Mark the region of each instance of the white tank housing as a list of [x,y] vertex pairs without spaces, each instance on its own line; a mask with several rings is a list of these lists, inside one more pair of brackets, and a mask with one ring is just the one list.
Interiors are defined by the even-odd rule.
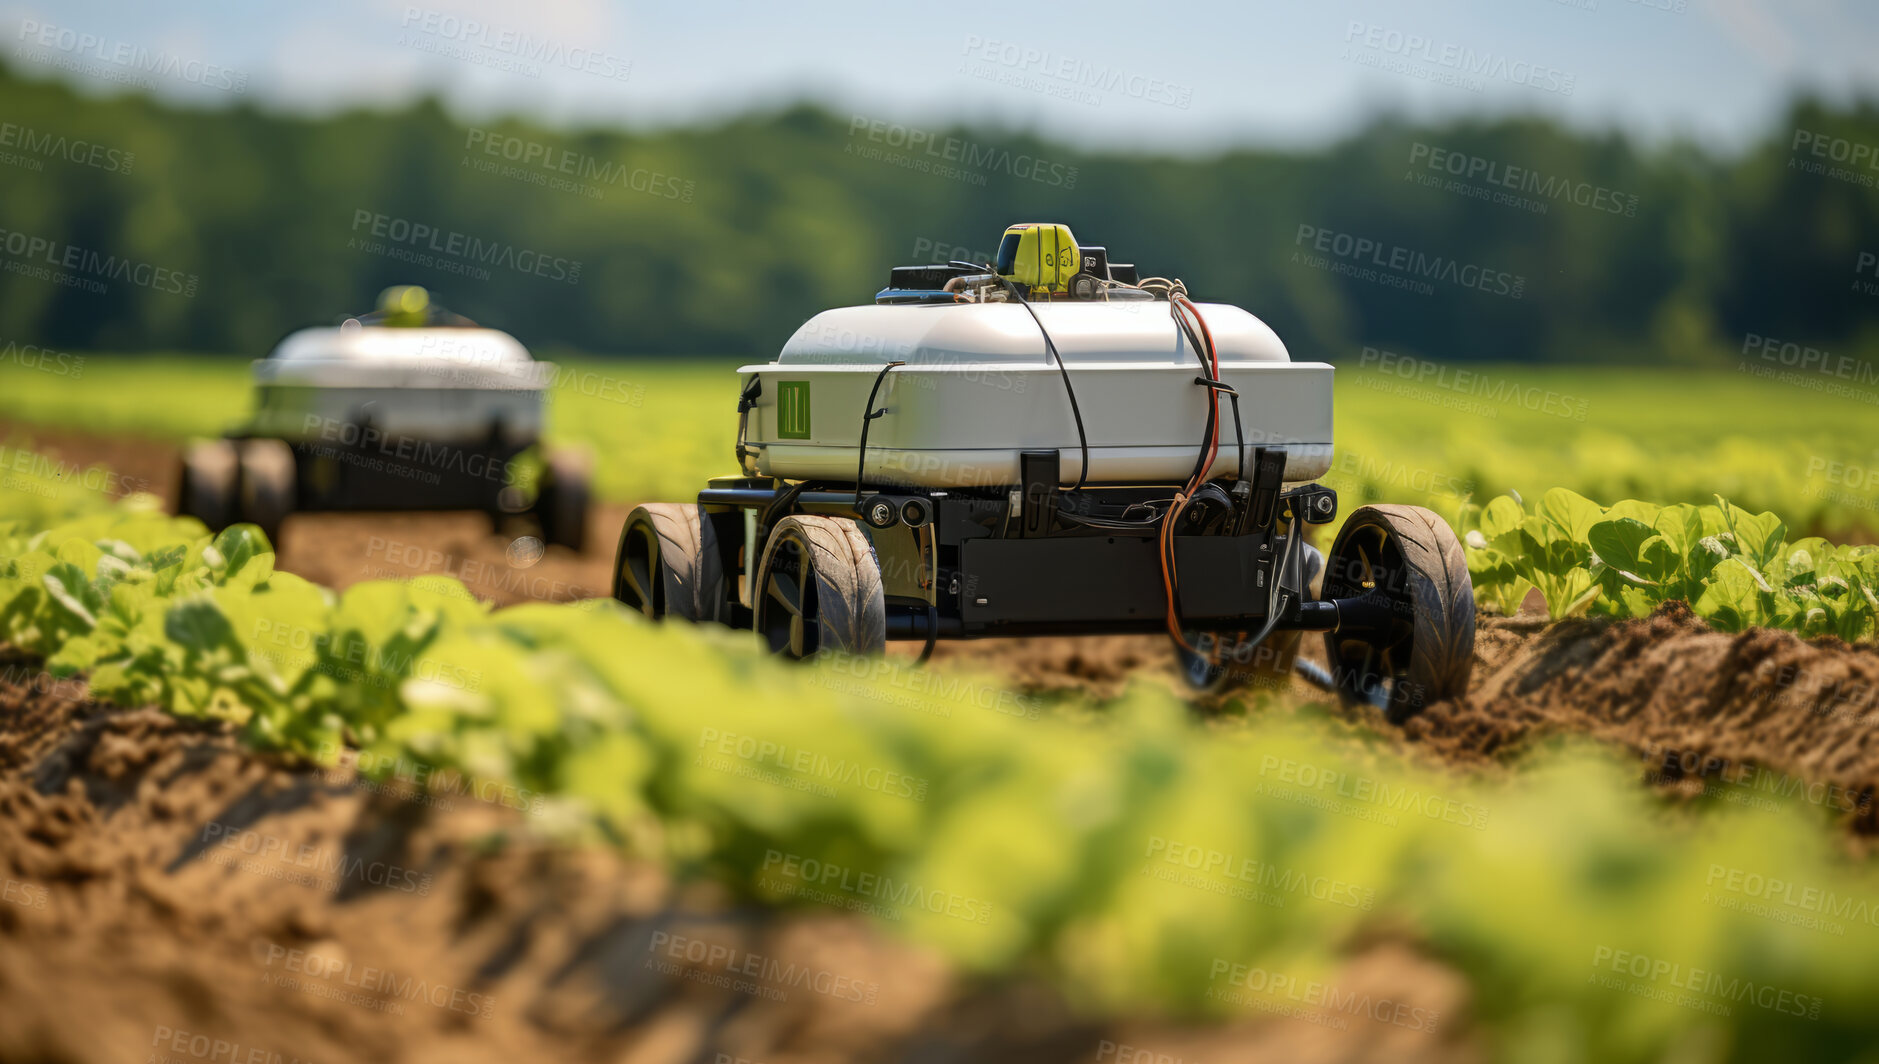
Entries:
[[[883,379],[874,405],[887,411],[868,427],[865,482],[937,489],[1017,484],[1020,451],[1056,449],[1064,485],[1077,481],[1081,464],[1078,434],[1062,378],[1030,313],[1015,303],[861,305],[824,311],[797,329],[774,362],[739,369],[762,380],[762,391],[749,415],[745,436],[759,474],[853,482],[867,397],[884,365],[904,361]],[[1199,359],[1162,300],[1035,302],[1074,386],[1090,449],[1090,483],[1155,485],[1185,483],[1198,457],[1208,400]],[[1280,338],[1258,318],[1234,305],[1207,303],[1198,305],[1219,353],[1221,378],[1238,392],[1247,447],[1282,445],[1288,449],[1287,481],[1311,480],[1328,472],[1332,453],[1332,365],[1292,361]],[[1223,394],[1219,454],[1209,476],[1234,473],[1238,462],[1229,401]]]
[[330,435],[330,426],[365,419],[388,435],[443,442],[474,442],[488,439],[493,426],[500,440],[518,446],[535,441],[541,433],[544,393],[553,381],[555,365],[535,360],[521,343],[502,331],[477,327],[388,327],[349,321],[339,326],[301,329],[284,338],[268,358],[253,362],[257,409],[249,431],[292,441]]

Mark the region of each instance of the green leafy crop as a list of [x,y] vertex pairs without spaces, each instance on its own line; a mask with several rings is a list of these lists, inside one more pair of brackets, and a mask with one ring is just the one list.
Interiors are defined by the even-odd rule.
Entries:
[[1511,494],[1463,511],[1469,566],[1479,601],[1511,615],[1530,591],[1538,589],[1552,617],[1587,614],[1621,617],[1645,616],[1666,601],[1682,600],[1714,627],[1732,632],[1755,626],[1783,628],[1807,636],[1834,635],[1850,642],[1879,635],[1879,548],[1868,545],[1836,546],[1816,537],[1787,541],[1788,528],[1772,513],[1752,514],[1719,497],[1715,505],[1657,505],[1628,499],[1605,508],[1564,488],[1547,491],[1531,513]]
[[[1435,1038],[1469,1025],[1504,1059],[1526,1059],[1539,1038],[1557,1060],[1656,1061],[1698,1042],[1722,1058],[1854,1059],[1879,1027],[1866,1002],[1879,970],[1879,875],[1837,860],[1817,809],[1793,805],[1758,814],[1722,804],[1697,829],[1663,811],[1606,752],[1570,750],[1499,784],[1415,768],[1377,744],[1350,741],[1310,714],[1203,728],[1169,697],[1139,690],[1094,720],[1045,715],[978,678],[865,659],[793,667],[770,659],[745,632],[652,623],[608,601],[488,610],[450,579],[361,583],[338,595],[275,569],[266,540],[246,526],[212,537],[195,522],[163,516],[145,500],[20,519],[0,495],[0,639],[89,677],[99,697],[227,721],[257,745],[323,759],[350,745],[376,765],[406,759],[536,795],[543,829],[605,839],[777,905],[814,891],[893,912],[890,926],[974,972],[1042,971],[1090,1013],[1224,1015],[1316,1009],[1360,1036]],[[1782,544],[1778,525],[1746,514],[1598,507],[1561,494],[1527,516],[1515,502],[1491,504],[1495,562],[1567,605],[1632,589],[1704,587],[1716,613],[1750,610],[1805,570],[1815,591],[1866,577],[1834,551]],[[1451,1015],[1410,987],[1381,1003],[1344,975],[1348,958],[1379,941],[1400,941],[1467,977],[1468,1015]],[[1724,565],[1751,566],[1769,586],[1730,584]],[[1778,895],[1742,886],[1773,876],[1797,889]],[[1307,1003],[1272,988],[1317,988]],[[1532,558],[1586,575],[1539,571]]]

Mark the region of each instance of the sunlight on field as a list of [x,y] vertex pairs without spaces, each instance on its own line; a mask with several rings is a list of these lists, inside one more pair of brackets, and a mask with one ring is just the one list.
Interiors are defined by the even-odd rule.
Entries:
[[605,497],[623,501],[678,500],[695,495],[709,477],[737,472],[734,450],[736,433],[739,360],[688,359],[664,361],[570,362],[549,417],[551,441],[591,446],[596,456],[597,490]]
[[1327,482],[1350,494],[1347,502],[1420,501],[1452,518],[1462,495],[1481,502],[1512,489],[1531,500],[1550,487],[1566,487],[1606,504],[1628,497],[1660,503],[1710,503],[1716,493],[1751,511],[1774,510],[1795,530],[1841,538],[1855,530],[1879,531],[1879,475],[1873,475],[1875,451],[1869,428],[1879,416],[1879,392],[1838,396],[1731,372],[1678,370],[1599,370],[1482,366],[1460,371],[1451,365],[1426,378],[1362,369],[1340,369],[1336,415],[1337,457]]
[[120,433],[169,438],[216,434],[246,418],[250,405],[247,360],[216,355],[187,355],[121,356],[92,354],[63,374],[9,369],[0,396],[0,416],[29,423],[100,433]]
[[[1868,428],[1879,411],[1879,396],[1835,395],[1737,373],[1715,371],[1433,366],[1419,364],[1340,368],[1336,416],[1338,454],[1327,482],[1345,494],[1347,504],[1377,501],[1422,502],[1452,517],[1464,496],[1480,501],[1512,489],[1531,499],[1549,487],[1564,486],[1606,503],[1630,496],[1657,502],[1710,502],[1717,492],[1749,510],[1774,509],[1793,528],[1837,538],[1879,532],[1879,485]],[[733,471],[737,381],[734,358],[677,360],[565,359],[549,421],[551,440],[594,448],[600,494],[619,501],[685,498],[711,476]],[[205,356],[119,357],[94,354],[78,375],[14,372],[0,393],[0,416],[30,423],[173,438],[216,433],[241,422],[248,410],[245,359]]]

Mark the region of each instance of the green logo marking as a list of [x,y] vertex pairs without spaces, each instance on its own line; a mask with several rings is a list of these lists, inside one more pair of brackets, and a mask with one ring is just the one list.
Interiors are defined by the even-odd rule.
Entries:
[[780,381],[778,385],[777,424],[777,436],[787,439],[809,439],[811,432],[810,381]]

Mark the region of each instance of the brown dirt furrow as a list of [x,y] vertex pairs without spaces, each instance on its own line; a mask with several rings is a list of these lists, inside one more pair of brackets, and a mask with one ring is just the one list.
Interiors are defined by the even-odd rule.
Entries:
[[[1085,696],[1105,700],[1120,696],[1132,681],[1143,680],[1173,689],[1175,661],[1168,636],[1107,635],[1101,636],[999,638],[938,643],[930,661],[938,668],[961,668],[993,676],[1022,692],[1043,696]],[[890,653],[910,655],[919,653],[919,643],[890,643]]]
[[0,445],[34,452],[42,461],[33,461],[32,467],[87,470],[100,465],[114,475],[89,481],[89,486],[117,496],[143,492],[154,494],[174,505],[180,471],[178,448],[174,442],[131,435],[100,435],[73,428],[28,425],[0,419]]
[[1873,794],[1879,779],[1879,646],[1848,646],[1836,639],[1803,640],[1790,633],[1760,629],[1730,635],[1710,629],[1678,602],[1645,619],[1621,622],[1572,620],[1541,628],[1529,622],[1484,619],[1474,689],[1463,699],[1432,706],[1405,726],[1405,738],[1451,762],[1473,765],[1527,750],[1544,738],[1570,733],[1618,743],[1639,755],[1647,781],[1672,790],[1739,801],[1793,797],[1824,807],[1864,832],[1873,830]]
[[0,677],[0,1060],[89,1064],[128,1060],[473,1062],[556,1061],[710,1062],[1085,1061],[1116,1058],[1120,1046],[1203,1060],[1426,1061],[1480,1058],[1466,1020],[1470,991],[1453,972],[1397,944],[1377,943],[1353,958],[1338,982],[1394,1001],[1410,995],[1444,1017],[1439,1036],[1352,1015],[1335,1028],[1252,1010],[1235,1022],[1210,1024],[1082,1019],[1038,981],[963,979],[932,953],[897,941],[864,917],[819,908],[763,909],[740,903],[706,881],[678,885],[656,866],[605,849],[545,842],[510,795],[447,790],[426,796],[360,782],[350,771],[297,768],[243,749],[225,726],[88,702],[81,683],[36,684]]

